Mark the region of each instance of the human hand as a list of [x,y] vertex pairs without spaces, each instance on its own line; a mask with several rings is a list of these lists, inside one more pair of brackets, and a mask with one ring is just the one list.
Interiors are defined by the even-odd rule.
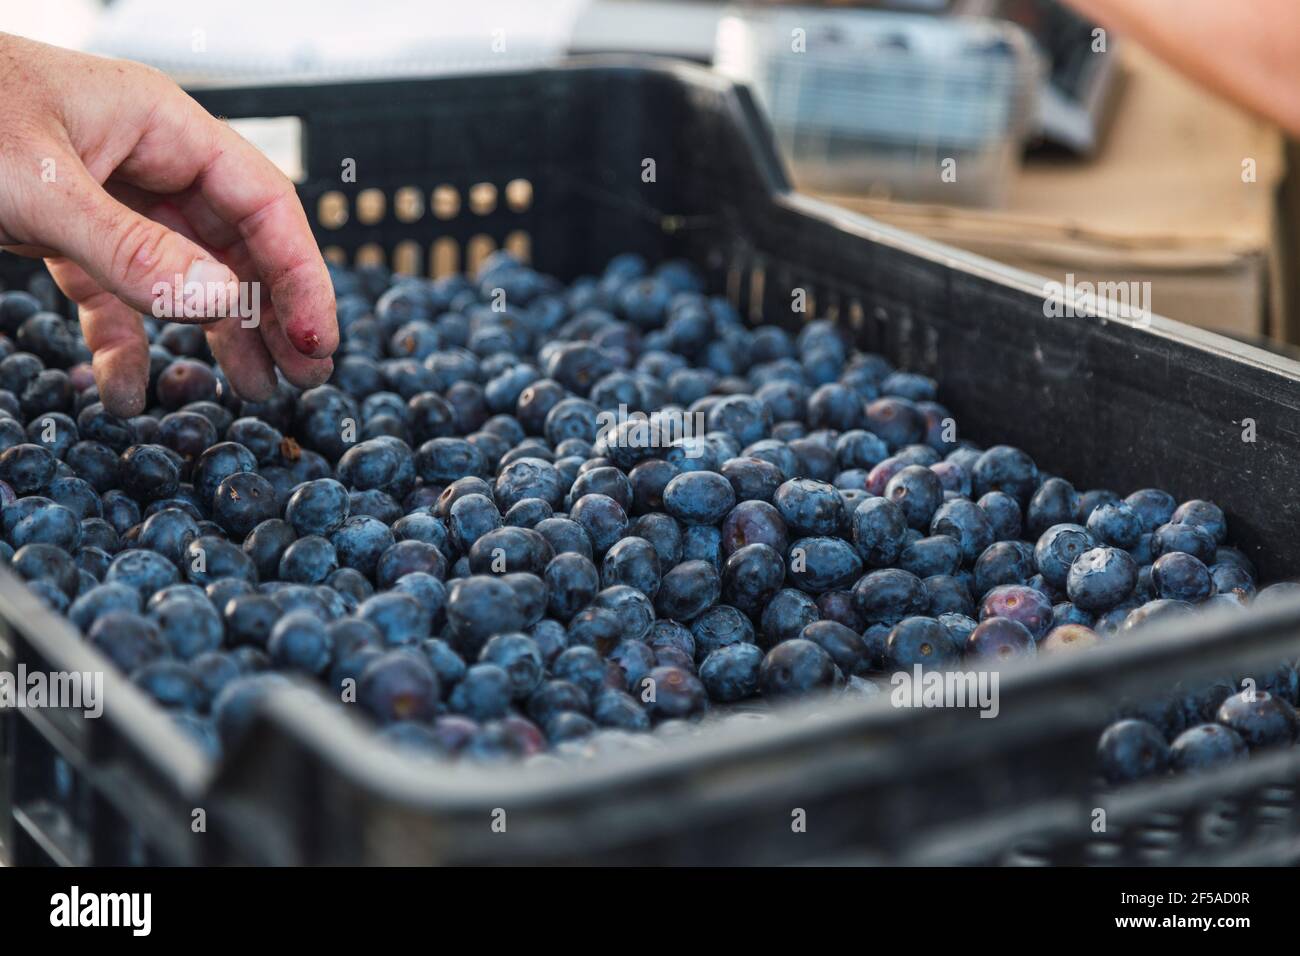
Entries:
[[177,276],[201,284],[209,297],[239,281],[246,299],[256,289],[260,304],[251,317],[218,310],[215,298],[208,298],[202,316],[172,320],[203,322],[209,346],[237,394],[252,401],[266,399],[276,389],[276,365],[290,382],[304,388],[323,383],[330,375],[338,334],[331,281],[291,182],[253,146],[208,113],[160,72],[138,64],[75,53],[0,33],[0,245],[19,254],[42,257],[63,292],[77,304],[102,403],[111,412],[125,418],[145,411],[150,355],[139,313],[153,313],[163,287],[170,303]]

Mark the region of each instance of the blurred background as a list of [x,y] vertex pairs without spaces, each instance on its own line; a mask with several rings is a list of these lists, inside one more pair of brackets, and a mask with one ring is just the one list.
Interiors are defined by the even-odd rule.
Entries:
[[[323,0],[11,0],[0,7],[0,29],[64,46],[149,62],[190,86],[494,70],[550,63],[573,53],[648,52],[706,63],[751,86],[767,111],[798,188],[898,226],[1063,282],[1149,282],[1154,311],[1243,339],[1300,343],[1300,290],[1295,283],[1297,193],[1291,169],[1298,154],[1278,128],[1210,94],[1162,63],[1135,41],[1100,28],[1054,0],[881,0],[799,5],[662,0]],[[297,151],[293,121],[250,121],[243,130],[294,175]]]

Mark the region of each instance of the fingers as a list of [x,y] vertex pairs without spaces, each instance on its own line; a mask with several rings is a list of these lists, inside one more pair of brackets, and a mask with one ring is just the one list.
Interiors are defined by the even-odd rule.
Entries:
[[[334,365],[329,358],[310,358],[294,348],[283,332],[274,303],[255,285],[248,291],[260,293],[256,309],[247,321],[242,316],[233,316],[206,327],[210,346],[238,394],[251,400],[260,400],[270,396],[276,387],[274,367],[278,365],[288,381],[298,387],[307,388],[321,384],[329,378]],[[178,206],[185,214],[168,205],[154,207],[152,214],[181,233],[212,246],[226,226],[216,218],[202,195],[192,194],[181,199]],[[247,283],[253,281],[258,272],[245,243],[239,241],[218,254],[218,258]]]
[[[262,344],[290,383],[301,388],[310,388],[324,383],[332,373],[333,363],[330,358],[314,358],[303,354],[290,341],[283,328],[278,306],[271,298],[263,294],[256,328],[243,328],[244,333],[259,336]],[[225,261],[240,275],[255,274],[255,267],[246,245],[240,243],[225,252]]]
[[339,345],[332,284],[303,209],[289,180],[262,154],[224,125],[222,142],[213,160],[197,181],[202,194],[219,217],[234,225],[245,243],[256,270],[270,286],[270,295],[286,339],[298,353],[318,359],[330,356]]
[[145,410],[149,373],[148,341],[137,312],[100,287],[96,281],[75,263],[63,258],[56,258],[45,261],[53,278],[67,296],[78,304],[80,320],[85,338],[93,356],[92,366],[101,401],[110,413],[125,418],[140,414]]
[[275,365],[257,328],[245,326],[241,316],[232,316],[204,328],[206,337],[211,350],[234,390],[242,398],[249,401],[264,401],[274,394],[277,384]]
[[257,274],[269,285],[270,295],[287,338],[296,351],[314,358],[326,358],[337,348],[338,334],[332,285],[304,211],[291,182],[256,148],[178,91],[184,101],[153,112],[153,126],[144,133],[129,158],[120,166],[118,175],[149,191],[175,193],[192,186],[205,199],[207,207],[196,212],[186,207],[187,218],[215,237],[218,231],[218,222],[199,223],[195,216],[208,214],[234,231],[234,237],[245,241]]
[[65,172],[51,185],[35,244],[58,250],[61,255],[76,262],[98,286],[138,312],[151,312],[169,300],[176,321],[184,321],[184,309],[176,310],[176,292],[196,282],[204,292],[204,303],[210,305],[214,292],[229,293],[237,279],[233,272],[194,241],[125,205],[108,194],[74,158],[67,159]]
[[[275,366],[259,331],[261,302],[246,318],[243,308],[227,310],[238,313],[205,325],[205,335],[214,357],[222,368],[235,393],[246,400],[260,401],[270,397],[276,389]],[[115,185],[110,189],[121,199],[187,238],[212,246],[213,224],[210,216],[199,218],[199,227],[169,202],[160,202],[139,191]],[[245,251],[238,246],[215,256],[246,282],[251,268]],[[199,214],[201,201],[180,204]],[[240,291],[254,291],[246,283]]]

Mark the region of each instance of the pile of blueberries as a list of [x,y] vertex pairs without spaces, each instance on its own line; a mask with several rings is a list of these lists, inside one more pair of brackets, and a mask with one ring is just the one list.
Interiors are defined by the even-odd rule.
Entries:
[[[646,747],[723,713],[760,714],[771,702],[820,691],[870,697],[899,669],[997,666],[1017,658],[1074,652],[1200,606],[1240,607],[1257,594],[1252,562],[1229,545],[1223,512],[1203,499],[1179,503],[1162,490],[1080,492],[1012,446],[980,448],[960,439],[933,380],[858,351],[833,322],[809,320],[794,335],[775,325],[750,326],[685,263],[618,255],[602,273],[564,285],[499,252],[473,275],[429,280],[331,267],[343,340],[329,384],[301,391],[284,382],[267,402],[240,401],[213,362],[200,327],[145,320],[152,360],[147,414],[122,421],[100,404],[79,330],[24,291],[0,293],[0,557],[215,757],[243,731],[258,700],[306,677],[372,717],[384,738],[412,752],[484,762]],[[1247,702],[1227,683],[1181,694],[1113,725],[1100,743],[1103,770],[1111,781],[1218,762],[1295,736],[1296,670],[1283,667]]]

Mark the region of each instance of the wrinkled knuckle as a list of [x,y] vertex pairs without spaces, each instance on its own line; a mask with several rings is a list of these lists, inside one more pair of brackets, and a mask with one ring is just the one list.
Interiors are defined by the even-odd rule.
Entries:
[[155,278],[162,263],[166,233],[161,227],[142,218],[131,216],[116,230],[111,261],[112,276],[116,280],[128,286]]

